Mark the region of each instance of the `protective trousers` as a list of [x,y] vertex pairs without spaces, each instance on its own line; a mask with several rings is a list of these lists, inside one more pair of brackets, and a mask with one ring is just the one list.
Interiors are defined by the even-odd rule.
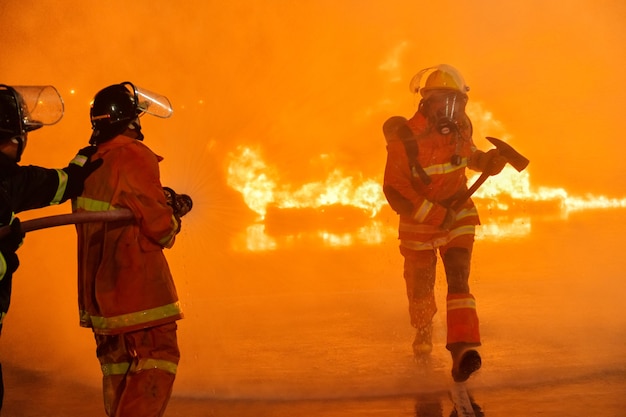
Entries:
[[[467,247],[452,247],[446,246],[439,249],[445,270],[448,289],[447,294],[447,348],[459,343],[471,346],[476,346],[480,345],[479,325],[475,300],[469,289],[469,278],[472,244]],[[418,329],[424,328],[430,324],[437,310],[434,289],[435,285],[437,256],[435,250],[424,250],[416,251],[401,247],[401,252],[404,258],[404,276],[409,306],[409,313],[412,326]]]
[[162,417],[170,398],[180,356],[176,334],[177,326],[175,321],[163,325],[115,335],[106,335],[96,334],[97,354],[103,373],[103,392],[105,411],[109,417]]

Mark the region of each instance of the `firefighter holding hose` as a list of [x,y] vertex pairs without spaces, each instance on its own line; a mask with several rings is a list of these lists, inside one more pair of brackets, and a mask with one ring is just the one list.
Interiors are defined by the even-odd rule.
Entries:
[[163,159],[145,145],[139,117],[145,113],[165,118],[173,114],[168,98],[140,88],[129,82],[107,86],[94,96],[90,112],[92,131],[90,142],[96,151],[93,157],[103,159],[103,166],[86,180],[83,194],[73,201],[73,212],[82,212],[126,209],[132,212],[134,219],[111,222],[93,222],[76,225],[78,241],[78,300],[81,326],[93,329],[96,343],[96,352],[103,374],[104,407],[108,416],[123,417],[155,417],[163,415],[171,394],[180,356],[177,340],[177,321],[183,316],[174,282],[163,249],[172,247],[180,227],[182,214],[174,210],[178,198],[162,187],[158,163]]
[[[24,237],[19,218],[14,216],[23,211],[61,203],[80,194],[82,190],[84,180],[100,165],[101,161],[86,162],[91,150],[83,149],[65,169],[52,169],[29,165],[23,166],[18,164],[26,147],[29,133],[44,126],[57,123],[63,117],[63,102],[57,90],[52,86],[16,86],[0,85],[0,226],[8,226],[10,232],[0,239],[0,334],[2,329],[3,321],[9,309],[12,287],[12,276],[20,264],[16,252],[22,243]],[[4,391],[0,366],[0,408],[1,410]]]
[[476,225],[480,224],[477,210],[470,198],[457,200],[467,192],[466,168],[494,175],[502,170],[506,161],[495,148],[487,152],[478,151],[473,143],[471,122],[465,111],[469,88],[458,71],[450,65],[440,65],[421,70],[410,82],[411,92],[421,96],[417,112],[409,119],[397,116],[388,119],[382,127],[388,144],[383,190],[390,205],[399,215],[399,229],[400,251],[404,258],[404,272],[411,324],[416,330],[413,348],[415,358],[419,361],[429,356],[432,349],[432,320],[437,310],[434,291],[437,251],[442,259],[447,281],[447,349],[452,353],[452,376],[456,382],[464,381],[482,365],[477,348],[481,344],[475,298],[471,293],[468,280]]

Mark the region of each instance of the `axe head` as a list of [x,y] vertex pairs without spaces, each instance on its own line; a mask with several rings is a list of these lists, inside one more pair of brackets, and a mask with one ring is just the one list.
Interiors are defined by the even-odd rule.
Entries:
[[514,167],[519,173],[526,168],[529,164],[529,160],[514,149],[510,145],[503,141],[499,139],[491,137],[486,137],[486,139],[496,147],[500,153],[500,155],[504,157],[510,165]]

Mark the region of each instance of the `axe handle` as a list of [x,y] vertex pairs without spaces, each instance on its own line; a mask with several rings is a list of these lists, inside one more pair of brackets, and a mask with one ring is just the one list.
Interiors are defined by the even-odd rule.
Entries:
[[[93,222],[108,222],[122,220],[129,220],[135,218],[129,209],[119,209],[115,210],[88,212],[84,212],[47,216],[21,222],[22,231],[25,233],[32,231],[53,227],[71,224],[75,224]],[[10,233],[10,225],[0,227],[0,239]]]
[[483,172],[479,177],[462,196],[458,199],[451,205],[451,209],[457,212],[474,193],[490,176],[487,172]]

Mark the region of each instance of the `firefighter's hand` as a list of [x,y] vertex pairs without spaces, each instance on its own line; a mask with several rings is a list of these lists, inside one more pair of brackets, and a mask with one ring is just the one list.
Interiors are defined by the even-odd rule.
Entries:
[[22,230],[19,218],[14,218],[14,219],[10,226],[10,232],[0,240],[0,256],[4,262],[0,262],[0,279],[4,278],[4,277],[7,272],[12,273],[16,271],[19,266],[19,260],[15,252],[19,248],[23,241],[25,235]]
[[102,165],[103,161],[101,158],[91,162],[90,158],[97,150],[97,146],[87,146],[87,147],[80,149],[76,156],[72,160],[67,167],[62,169],[68,174],[68,181],[63,199],[64,200],[76,197],[82,194],[84,182],[94,171]]
[[457,214],[456,211],[450,208],[447,208],[445,217],[443,221],[440,226],[440,229],[445,230],[450,230],[450,229],[454,223],[455,223]]
[[494,148],[488,151],[484,156],[484,165],[483,172],[487,172],[491,176],[499,174],[503,169],[507,162],[507,160],[500,154],[499,150]]

